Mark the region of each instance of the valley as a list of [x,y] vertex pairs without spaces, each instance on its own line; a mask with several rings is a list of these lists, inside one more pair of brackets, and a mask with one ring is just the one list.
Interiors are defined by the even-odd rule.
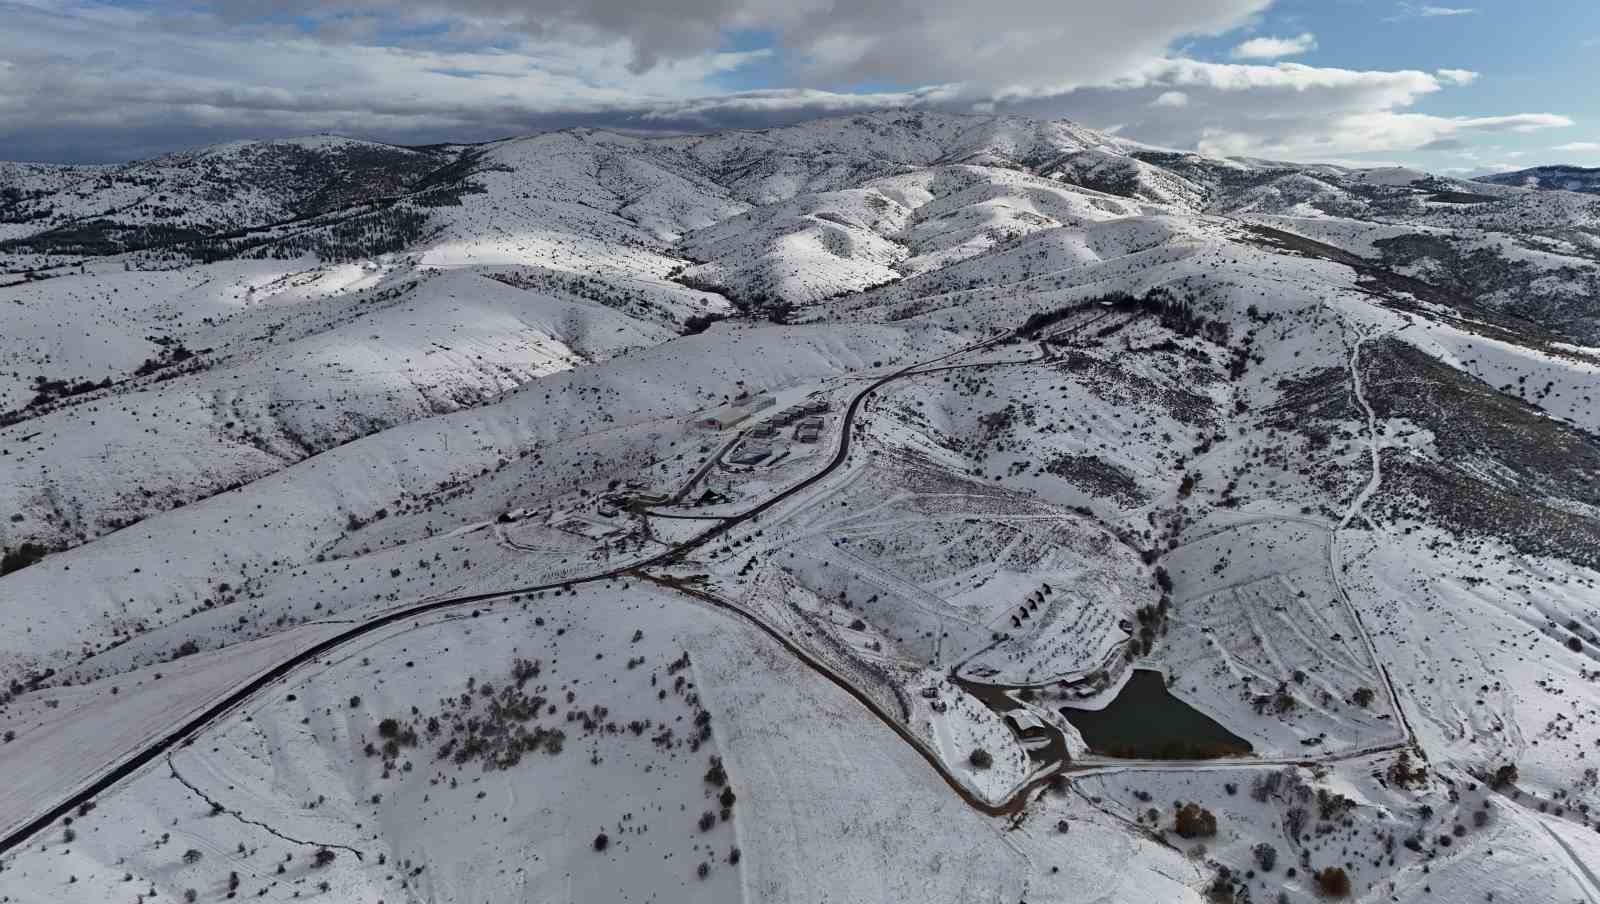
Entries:
[[250,142],[88,174],[11,168],[0,252],[0,350],[0,680],[0,900],[288,900],[1082,900],[1318,900],[1338,873],[1360,900],[1478,899],[1485,893],[1600,902],[1600,792],[1588,760],[1600,742],[1600,408],[1598,202],[1584,196],[1395,171],[1280,164],[1165,151],[1058,121],[878,112],[761,131],[652,139],[581,129],[471,146],[407,149],[340,141]]

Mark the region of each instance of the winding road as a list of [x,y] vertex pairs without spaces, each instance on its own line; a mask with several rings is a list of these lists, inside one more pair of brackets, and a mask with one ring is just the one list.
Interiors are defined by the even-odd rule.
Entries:
[[[67,791],[58,804],[6,829],[0,840],[0,856],[19,847],[39,832],[136,774],[268,688],[343,645],[388,626],[453,607],[495,602],[522,595],[631,577],[646,578],[645,569],[681,562],[688,553],[711,542],[740,524],[756,517],[825,479],[848,460],[854,421],[866,399],[883,386],[955,357],[997,345],[1013,338],[1013,334],[1004,333],[924,361],[917,362],[874,380],[853,397],[843,416],[838,447],[829,462],[819,471],[749,510],[730,516],[688,540],[649,557],[589,575],[522,587],[436,599],[386,611],[302,650],[252,678],[169,731],[149,741],[74,790]],[[836,682],[843,679],[827,673]]]
[[[1396,712],[1400,714],[1406,737],[1400,742],[1324,757],[1181,762],[1133,761],[1069,763],[1062,755],[1036,770],[1001,802],[986,800],[965,784],[926,742],[854,684],[758,615],[680,578],[648,574],[648,569],[680,563],[693,551],[819,484],[848,461],[856,420],[866,400],[884,386],[901,379],[959,369],[1027,365],[1049,361],[1053,357],[1043,343],[1036,358],[946,364],[953,359],[1024,338],[1018,333],[1005,333],[899,369],[874,380],[852,397],[842,417],[838,444],[831,459],[815,473],[743,512],[717,518],[717,523],[689,539],[653,555],[589,575],[534,585],[425,601],[380,613],[285,659],[242,684],[169,731],[149,741],[77,788],[65,792],[59,803],[10,828],[0,838],[0,855],[14,850],[57,821],[140,772],[278,682],[343,645],[388,626],[454,607],[489,603],[538,592],[628,578],[641,579],[684,594],[749,621],[809,667],[849,693],[922,756],[966,804],[990,816],[1012,816],[1021,812],[1036,792],[1063,775],[1149,769],[1276,767],[1366,757],[1411,743],[1411,733],[1385,669],[1384,680]],[[1329,568],[1341,598],[1350,605],[1348,596],[1338,581],[1330,530]],[[1105,314],[1049,336],[1056,341],[1105,318]],[[1050,750],[1065,751],[1064,738],[1054,738]],[[1373,435],[1374,481],[1377,477],[1377,439]],[[1358,364],[1359,342],[1350,362],[1353,374]],[[1360,632],[1377,660],[1364,626]],[[1003,696],[1010,689],[996,686],[989,689]],[[1375,487],[1366,488],[1353,511]],[[1369,429],[1376,428],[1368,407]]]

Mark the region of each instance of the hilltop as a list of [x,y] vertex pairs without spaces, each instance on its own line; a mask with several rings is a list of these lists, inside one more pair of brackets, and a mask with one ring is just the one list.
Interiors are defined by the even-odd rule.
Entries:
[[1547,165],[1478,177],[1477,181],[1500,185],[1508,185],[1545,190],[1571,191],[1591,194],[1600,193],[1600,168],[1588,168],[1566,165]]
[[228,144],[111,167],[0,165],[0,769],[0,900],[220,899],[1049,901],[1312,900],[1340,891],[1404,901],[1595,897],[1600,631],[1600,201],[1580,193],[1381,169],[1214,157],[1142,144],[1061,121],[876,112],[765,130],[649,138],[581,128],[482,144],[406,148],[331,137]]

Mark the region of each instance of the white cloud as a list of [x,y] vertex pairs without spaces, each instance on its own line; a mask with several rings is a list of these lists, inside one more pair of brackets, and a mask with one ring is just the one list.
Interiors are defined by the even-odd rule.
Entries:
[[1461,86],[1470,85],[1478,79],[1480,74],[1476,71],[1463,69],[1442,69],[1434,70],[1440,80],[1448,84]]
[[1569,127],[1575,123],[1572,119],[1563,115],[1544,113],[1525,113],[1500,116],[1480,117],[1457,117],[1449,119],[1459,129],[1465,131],[1510,131],[1524,133],[1550,128]]
[[1578,141],[1555,146],[1550,149],[1554,151],[1571,152],[1600,152],[1600,142]]
[[1236,59],[1273,59],[1302,54],[1316,48],[1317,44],[1313,33],[1307,32],[1290,38],[1272,37],[1261,37],[1247,40],[1233,48],[1230,55]]
[[1387,21],[1400,21],[1409,19],[1428,18],[1445,18],[1476,14],[1476,8],[1457,7],[1401,2],[1398,6],[1398,11],[1395,15],[1388,17]]
[[[1150,143],[1217,154],[1322,161],[1359,154],[1409,152],[1426,146],[1438,150],[1460,150],[1471,136],[1571,126],[1570,118],[1555,113],[1518,113],[1494,116],[1445,117],[1409,111],[1421,99],[1450,87],[1437,75],[1410,69],[1392,72],[1351,70],[1283,62],[1271,65],[1222,63],[1177,59],[1154,61],[1133,75],[1099,87],[1071,87],[1027,97],[1020,105],[1030,112],[1076,118],[1091,125],[1104,121],[1125,122],[1127,134]],[[1152,107],[1153,100],[1168,91],[1182,91],[1191,99],[1185,107]],[[1138,111],[1143,115],[1130,121],[1127,114]]]
[[[633,0],[466,0],[446,6],[442,0],[350,0],[338,7],[316,0],[275,1],[273,21],[254,20],[262,5],[254,0],[221,0],[222,6],[111,5],[97,0],[0,1],[0,157],[122,159],[210,141],[330,130],[394,141],[472,140],[572,125],[664,130],[757,127],[821,115],[887,108],[922,108],[1069,117],[1147,142],[1226,153],[1314,160],[1462,144],[1472,134],[1558,127],[1571,121],[1550,112],[1446,118],[1411,111],[1419,99],[1473,81],[1470,70],[1354,70],[1289,63],[1227,63],[1168,57],[1169,49],[1189,34],[1218,34],[1250,21],[1270,0],[1016,0],[1004,14],[961,0],[877,0],[844,7],[829,0],[664,0],[633,18]],[[726,51],[726,28],[767,29],[777,36],[774,48]],[[916,87],[867,93],[840,89],[865,79]],[[768,89],[730,92],[758,65]],[[1267,40],[1315,44],[1310,34]],[[311,27],[282,23],[300,15]]]
[[[684,100],[729,95],[730,73],[763,59],[762,86],[826,89],[872,81],[911,86],[961,85],[960,98],[919,87],[914,103],[949,102],[965,110],[1010,85],[1087,83],[1126,75],[1184,36],[1224,34],[1271,4],[1266,0],[1015,0],[998,11],[962,0],[874,0],[842,5],[829,0],[503,0],[151,0],[0,0],[0,58],[14,64],[0,72],[0,156],[117,156],[225,137],[335,129],[397,140],[469,138],[582,122],[592,125],[660,111]],[[748,53],[725,50],[731,33],[770,33],[773,47]],[[853,109],[876,100],[838,94],[830,104]],[[724,106],[747,103],[734,95]]]

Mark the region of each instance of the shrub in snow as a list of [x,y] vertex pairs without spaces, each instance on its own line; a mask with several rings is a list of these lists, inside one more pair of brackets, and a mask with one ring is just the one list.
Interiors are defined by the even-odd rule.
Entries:
[[1313,874],[1319,889],[1324,895],[1332,897],[1343,897],[1349,895],[1351,888],[1350,880],[1344,869],[1339,867],[1327,867]]
[[721,758],[717,756],[712,756],[710,767],[705,775],[705,782],[721,787],[727,783],[727,775],[724,767]]
[[1518,782],[1520,776],[1516,765],[1507,763],[1497,769],[1490,783],[1492,788],[1501,789],[1514,784]]
[[1211,812],[1194,803],[1188,803],[1178,808],[1175,820],[1176,830],[1180,836],[1187,838],[1215,836],[1216,832],[1216,818]]

